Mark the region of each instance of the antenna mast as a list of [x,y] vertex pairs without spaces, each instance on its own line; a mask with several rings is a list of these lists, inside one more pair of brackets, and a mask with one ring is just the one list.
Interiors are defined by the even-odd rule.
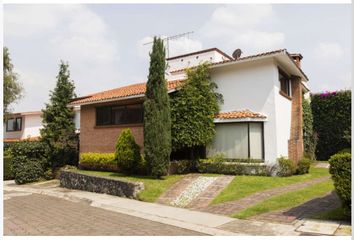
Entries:
[[[166,42],[167,58],[169,58],[169,41],[175,39],[181,38],[187,36],[188,39],[189,37],[189,35],[195,33],[192,31],[188,32],[187,32],[171,36],[166,37],[162,39],[162,40]],[[152,41],[150,42],[145,43],[142,45],[146,45],[151,44],[154,42]]]

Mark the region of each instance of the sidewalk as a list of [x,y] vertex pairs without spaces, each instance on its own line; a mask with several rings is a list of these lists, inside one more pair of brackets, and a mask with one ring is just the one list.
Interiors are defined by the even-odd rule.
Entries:
[[149,203],[123,198],[108,195],[68,189],[60,188],[57,180],[52,181],[26,185],[17,185],[10,181],[4,181],[4,191],[13,191],[35,193],[65,199],[70,201],[79,202],[85,201],[91,206],[115,212],[129,215],[149,220],[199,232],[210,235],[299,235],[302,233],[295,231],[300,225],[295,225],[260,222],[262,221],[241,220],[219,215],[163,205],[154,203]]

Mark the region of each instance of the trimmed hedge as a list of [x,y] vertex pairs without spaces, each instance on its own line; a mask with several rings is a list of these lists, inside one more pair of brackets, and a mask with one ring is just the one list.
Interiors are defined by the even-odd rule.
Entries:
[[191,170],[193,166],[193,161],[191,160],[175,160],[170,162],[169,170],[169,174],[182,174],[191,172]]
[[117,171],[118,169],[117,164],[117,160],[115,156],[115,153],[93,153],[89,152],[91,153],[81,153],[80,155],[79,168],[82,169],[87,170],[108,171]]
[[10,149],[13,160],[12,166],[15,182],[18,184],[22,184],[36,181],[44,177],[46,171],[51,167],[48,160],[48,150],[47,145],[40,141],[34,142],[25,141],[21,142],[18,142],[11,145]]
[[311,164],[311,160],[305,157],[303,157],[298,163],[296,171],[296,174],[300,175],[304,174],[309,173],[310,166]]
[[212,173],[232,175],[250,175],[267,176],[271,175],[272,169],[265,165],[266,164],[254,163],[231,162],[228,161],[211,159],[203,159],[205,160],[200,160],[200,161],[198,165],[198,171],[202,173]]
[[311,108],[311,104],[309,100],[303,97],[302,108],[303,106],[303,137],[304,151],[305,155],[309,157],[312,161],[316,159],[315,153],[317,142],[317,138],[313,131],[313,116]]
[[3,168],[4,166],[3,172],[4,180],[10,180],[14,179],[14,176],[12,168],[12,164],[13,160],[11,156],[12,155],[6,154],[4,154],[3,163],[4,163]]
[[283,177],[285,177],[293,175],[296,171],[296,167],[295,163],[291,160],[284,157],[281,157],[277,159],[278,163],[278,170],[277,175]]
[[318,139],[316,150],[316,158],[322,160],[327,160],[334,154],[345,148],[350,147],[351,117],[351,90],[345,90],[347,91],[330,92],[312,95],[311,103],[311,107],[313,115],[313,127]]
[[334,182],[334,186],[336,191],[342,202],[343,207],[346,211],[346,212],[350,213],[351,209],[351,153],[339,153],[334,155],[329,159],[330,167],[329,171],[332,176]]

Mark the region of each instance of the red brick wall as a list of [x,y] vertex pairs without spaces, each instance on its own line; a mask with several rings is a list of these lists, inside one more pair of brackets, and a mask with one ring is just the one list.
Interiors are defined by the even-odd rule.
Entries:
[[293,77],[291,83],[292,97],[291,120],[290,138],[288,144],[288,151],[289,159],[294,160],[292,161],[298,162],[302,158],[304,149],[303,144],[303,138],[302,105],[302,92],[301,79],[298,77]]
[[[107,126],[96,126],[96,106],[109,105],[107,104],[100,104],[98,105],[93,105],[81,106],[80,129],[80,153],[87,152],[114,152],[117,139],[123,129],[127,128],[131,129],[137,143],[142,147],[143,145],[143,124],[139,124]],[[113,103],[109,103],[110,106]]]

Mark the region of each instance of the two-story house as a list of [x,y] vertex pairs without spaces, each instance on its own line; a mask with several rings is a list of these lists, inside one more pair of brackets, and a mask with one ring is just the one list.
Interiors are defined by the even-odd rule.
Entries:
[[[300,159],[303,153],[302,126],[302,95],[310,90],[305,86],[308,79],[301,69],[301,54],[289,54],[285,49],[242,57],[235,55],[231,57],[217,48],[214,48],[173,57],[167,59],[168,66],[166,78],[169,92],[177,91],[186,78],[185,69],[206,62],[210,63],[210,71],[212,80],[218,85],[217,91],[223,95],[224,103],[220,106],[221,110],[215,117],[216,134],[212,142],[207,148],[207,155],[211,156],[219,152],[224,153],[227,158],[242,159],[246,158],[261,159],[267,164],[274,164],[279,156],[286,156],[296,161]],[[144,82],[97,93],[75,99],[70,105],[81,107],[80,138],[80,152],[113,152],[117,137],[124,128],[131,128],[137,143],[143,147],[143,105],[146,82]]]

